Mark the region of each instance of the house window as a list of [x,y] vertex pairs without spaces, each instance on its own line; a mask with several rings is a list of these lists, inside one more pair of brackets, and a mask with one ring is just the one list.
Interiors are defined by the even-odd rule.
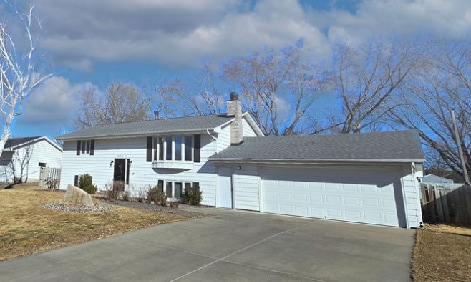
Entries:
[[167,198],[173,198],[173,183],[171,182],[167,182],[166,185],[166,194]]
[[197,188],[199,191],[199,182],[186,182],[180,181],[176,182],[170,181],[158,180],[158,187],[165,187],[165,191],[167,198],[181,199],[186,190],[190,188],[191,187]]
[[183,140],[182,136],[176,136],[174,137],[175,151],[174,160],[180,161],[181,159],[182,161],[182,138]]
[[172,156],[173,150],[173,138],[171,136],[167,136],[165,139],[166,153],[166,160],[172,160],[173,154]]
[[76,154],[78,155],[83,154],[94,155],[94,150],[95,140],[78,140],[77,143],[77,149]]
[[156,137],[152,138],[153,146],[151,146],[153,152],[150,152],[149,145],[147,154],[152,156],[152,161],[185,161],[189,162],[194,161],[196,162],[196,157],[197,155],[199,160],[199,148],[193,145],[200,141],[195,139],[200,135],[180,136],[168,136]]
[[192,143],[193,145],[193,137],[191,136],[186,136],[184,137],[185,157],[185,161],[192,161],[193,159],[193,148]]
[[180,199],[182,195],[183,189],[182,182],[175,182],[174,185],[174,198]]

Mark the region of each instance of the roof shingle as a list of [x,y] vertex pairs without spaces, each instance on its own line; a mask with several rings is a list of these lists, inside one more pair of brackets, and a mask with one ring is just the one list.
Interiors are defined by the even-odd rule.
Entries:
[[85,138],[100,138],[126,136],[134,136],[152,134],[187,132],[200,132],[213,129],[216,127],[225,123],[234,118],[226,115],[208,115],[206,116],[197,116],[155,120],[106,125],[95,126],[60,136],[55,139],[60,140],[71,140]]
[[249,137],[244,138],[244,142],[238,146],[232,146],[211,157],[210,160],[219,161],[239,161],[243,160],[248,161],[269,161],[273,160],[294,161],[357,161],[361,160],[368,161],[395,161],[399,162],[410,161],[423,161],[424,157],[418,133],[415,131],[393,131],[389,132],[380,132],[356,134],[313,135],[305,136],[283,136]]

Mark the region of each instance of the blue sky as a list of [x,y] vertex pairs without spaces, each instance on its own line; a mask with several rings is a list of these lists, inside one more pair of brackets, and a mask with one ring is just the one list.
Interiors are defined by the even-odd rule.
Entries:
[[72,130],[72,120],[77,109],[79,93],[85,88],[96,87],[103,92],[110,83],[117,81],[134,83],[139,87],[150,81],[175,77],[185,78],[207,58],[216,61],[235,55],[244,55],[264,47],[280,48],[293,43],[299,38],[304,38],[305,47],[318,55],[329,55],[329,43],[338,41],[354,44],[375,36],[392,36],[409,37],[429,33],[451,40],[469,36],[471,29],[471,3],[467,0],[299,0],[197,0],[88,0],[74,1],[52,0],[36,0],[36,11],[43,20],[44,27],[41,45],[51,60],[55,75],[26,100],[23,115],[18,117],[13,128],[13,136],[47,135],[53,137]]

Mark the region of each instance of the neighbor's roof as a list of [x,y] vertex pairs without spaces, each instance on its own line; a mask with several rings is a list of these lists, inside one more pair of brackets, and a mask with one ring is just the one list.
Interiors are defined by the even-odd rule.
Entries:
[[232,146],[211,157],[210,160],[224,162],[270,162],[274,161],[287,162],[345,162],[352,161],[357,162],[361,161],[370,162],[388,162],[392,161],[397,162],[424,162],[424,157],[419,136],[416,131],[392,131],[390,132],[380,132],[356,134],[315,135],[303,136],[278,136],[256,137],[245,137],[243,143],[238,146]]
[[42,137],[40,136],[31,136],[33,137],[28,137],[12,138],[8,139],[5,144],[5,148],[15,147],[34,140]]
[[27,137],[11,138],[6,141],[4,148],[8,150],[14,150],[18,147],[19,147],[30,144],[30,143],[34,143],[35,141],[44,140],[48,142],[59,150],[63,150],[62,149],[58,144],[53,141],[52,141],[46,136],[30,136],[32,137]]
[[428,183],[439,184],[437,183],[444,184],[454,184],[454,181],[451,179],[449,179],[432,174],[427,174],[429,175],[425,175],[422,179],[422,183]]
[[136,136],[151,134],[172,133],[202,132],[207,130],[211,130],[233,119],[234,117],[223,115],[209,115],[205,116],[198,116],[144,121],[116,124],[95,126],[60,136],[55,139],[60,140],[71,140],[85,138],[98,138]]

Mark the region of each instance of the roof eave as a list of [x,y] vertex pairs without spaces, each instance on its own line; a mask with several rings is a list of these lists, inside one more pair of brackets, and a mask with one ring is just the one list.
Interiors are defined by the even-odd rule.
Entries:
[[208,158],[211,162],[224,164],[231,163],[239,164],[243,163],[258,164],[350,164],[367,163],[387,164],[395,163],[393,164],[416,163],[422,163],[426,160],[422,159],[248,159],[226,158]]
[[130,138],[143,137],[151,135],[157,135],[180,134],[203,134],[208,132],[213,132],[215,128],[206,128],[208,129],[188,130],[177,130],[167,131],[151,132],[131,134],[107,135],[94,135],[80,136],[66,137],[60,136],[55,138],[56,140],[65,141],[71,141],[87,139],[107,139],[126,138]]

